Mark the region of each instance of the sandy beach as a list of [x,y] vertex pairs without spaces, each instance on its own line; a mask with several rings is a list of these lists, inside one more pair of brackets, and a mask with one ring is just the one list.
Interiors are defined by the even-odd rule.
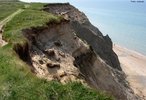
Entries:
[[134,91],[134,92],[144,98],[144,100],[146,100],[146,56],[143,55],[139,53],[125,48],[117,45],[116,46],[115,44],[113,48],[116,53],[117,54],[121,64],[121,66],[123,70],[127,76],[127,80],[128,80],[131,86],[131,87]]

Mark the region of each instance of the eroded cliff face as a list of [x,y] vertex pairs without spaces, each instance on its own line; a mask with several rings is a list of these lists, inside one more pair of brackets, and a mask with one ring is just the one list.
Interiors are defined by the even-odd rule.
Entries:
[[[25,45],[26,49],[17,46],[16,45],[17,49],[15,48],[16,52],[20,55],[20,59],[22,54],[26,56],[27,57],[21,58],[25,61],[30,63],[33,68],[33,72],[35,72],[38,77],[47,79],[48,80],[56,80],[64,84],[65,83],[72,81],[78,81],[95,89],[104,91],[114,96],[119,100],[127,100],[128,98],[132,99],[136,98],[133,93],[131,89],[128,87],[128,83],[125,81],[125,77],[123,72],[116,69],[114,69],[107,64],[105,62],[100,56],[96,54],[94,50],[87,42],[80,39],[76,34],[76,32],[73,27],[71,22],[67,21],[63,21],[59,23],[50,24],[46,27],[41,27],[22,30],[24,35],[28,40],[29,42],[29,51],[28,49],[28,45]],[[18,48],[23,50],[21,50],[17,51]],[[22,51],[26,51],[25,53]],[[21,51],[22,53],[18,52]]]
[[66,19],[70,20],[74,29],[76,32],[77,36],[81,38],[81,39],[86,41],[89,45],[91,45],[93,49],[94,49],[96,54],[97,54],[109,65],[114,68],[119,69],[117,70],[122,70],[120,66],[120,64],[117,56],[112,49],[112,42],[108,35],[107,36],[103,36],[101,32],[94,26],[91,24],[85,14],[81,12],[77,9],[71,5],[67,3],[65,4],[49,4],[45,6],[43,10],[54,14],[63,16]]
[[23,31],[24,34],[30,42],[30,53],[32,65],[35,69],[35,74],[36,72],[37,76],[44,78],[48,80],[55,80],[59,81],[63,83],[69,82],[75,80],[83,81],[81,77],[79,77],[81,74],[79,70],[79,69],[74,66],[74,56],[76,56],[87,52],[89,48],[87,44],[86,44],[78,38],[74,32],[71,28],[70,23],[69,25],[68,21],[61,21],[63,22],[59,23],[48,25],[48,27],[41,27],[40,29],[38,28],[27,29]]
[[[121,70],[118,59],[112,49],[112,42],[108,36],[103,36],[98,29],[91,25],[85,15],[72,6],[68,4],[49,4],[43,9],[49,12],[57,14],[60,10],[60,13],[66,11],[72,15],[62,15],[65,19],[58,23],[47,23],[47,26],[42,27],[38,27],[27,29],[22,30],[23,35],[28,39],[28,43],[23,47],[19,45],[14,46],[14,50],[19,54],[20,58],[30,64],[32,68],[33,72],[35,72],[38,77],[44,78],[48,80],[56,80],[62,83],[66,83],[72,81],[78,81],[95,89],[104,91],[114,96],[118,100],[137,100],[137,98],[129,87],[128,83],[125,80],[125,74]],[[78,17],[75,17],[75,13],[79,14]],[[73,12],[68,12],[67,8],[68,9]],[[72,18],[67,18],[70,16]],[[64,11],[61,10],[64,9]]]

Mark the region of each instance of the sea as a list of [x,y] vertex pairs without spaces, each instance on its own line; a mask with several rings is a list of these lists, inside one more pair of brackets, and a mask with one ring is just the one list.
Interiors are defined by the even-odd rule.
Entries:
[[108,34],[111,38],[113,42],[114,43],[127,48],[138,52],[144,55],[146,55],[146,1],[140,1],[142,2],[136,1],[135,2],[128,0],[119,1],[117,0],[107,0],[99,1],[97,0],[97,1],[90,5],[90,3],[87,4],[85,8],[79,5],[77,7],[84,12],[88,17],[93,25],[95,25],[103,34],[104,35]]
[[118,44],[119,45],[138,52],[144,55],[146,55],[146,1],[144,0],[22,0],[25,1],[29,1],[29,2],[33,1],[38,2],[47,2],[51,3],[56,2],[68,2],[78,8],[78,9],[86,14],[92,24],[98,28],[103,34],[104,35],[108,34],[111,38],[114,44]]

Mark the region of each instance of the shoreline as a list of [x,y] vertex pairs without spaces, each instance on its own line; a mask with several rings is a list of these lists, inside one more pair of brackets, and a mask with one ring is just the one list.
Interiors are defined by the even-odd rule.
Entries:
[[119,59],[122,69],[125,73],[127,77],[127,81],[128,81],[131,87],[134,91],[134,92],[145,100],[146,100],[146,56],[139,53],[135,51],[127,49],[128,48],[122,47],[120,46],[115,44],[114,46],[113,44],[113,49],[117,55]]

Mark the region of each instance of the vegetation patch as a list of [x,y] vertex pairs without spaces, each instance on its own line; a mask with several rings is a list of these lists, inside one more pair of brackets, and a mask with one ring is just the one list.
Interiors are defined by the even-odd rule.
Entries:
[[0,21],[7,17],[8,16],[13,13],[17,10],[24,7],[24,4],[20,2],[7,2],[3,0],[3,1],[0,0]]
[[[60,22],[61,18],[62,17],[55,16],[46,12],[40,10],[32,9],[31,8],[34,8],[30,6],[31,7],[26,9],[21,13],[17,15],[9,22],[7,24],[4,29],[4,33],[3,36],[6,41],[13,43],[15,43],[19,41],[19,42],[25,40],[23,37],[22,32],[20,32],[24,29],[25,29],[33,27],[39,27],[44,26],[47,24],[45,23],[52,22]],[[32,5],[34,6],[34,4]]]

